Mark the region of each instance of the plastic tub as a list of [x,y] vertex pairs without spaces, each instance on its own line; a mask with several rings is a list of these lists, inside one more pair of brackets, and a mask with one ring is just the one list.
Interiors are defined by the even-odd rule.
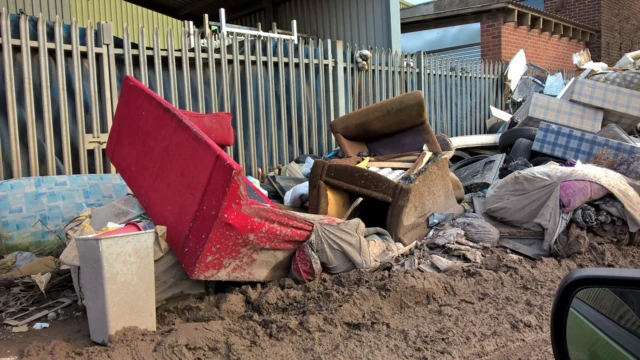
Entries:
[[97,343],[107,345],[110,335],[125,327],[137,327],[141,329],[156,330],[154,261],[153,245],[155,240],[155,230],[143,231],[109,236],[102,235],[76,238],[81,270],[80,278],[86,306],[91,340]]

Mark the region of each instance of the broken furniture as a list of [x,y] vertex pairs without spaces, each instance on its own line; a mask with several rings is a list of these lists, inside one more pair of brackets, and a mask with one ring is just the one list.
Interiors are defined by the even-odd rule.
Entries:
[[640,153],[640,147],[622,142],[586,133],[552,124],[542,123],[538,129],[533,146],[532,150],[566,160],[572,159],[587,162],[602,151],[606,149],[611,152],[619,155],[630,156],[634,154]]
[[205,135],[220,147],[223,149],[233,145],[234,141],[234,134],[232,124],[232,115],[229,113],[219,112],[212,116],[209,114],[198,113],[184,110],[178,110],[184,118],[188,120],[200,130]]
[[363,152],[377,156],[381,156],[422,151],[426,143],[428,150],[435,154],[440,152],[440,148],[427,121],[423,95],[421,91],[414,91],[369,106],[347,114],[331,122],[331,130],[339,146],[345,157],[354,157]]
[[108,234],[75,238],[82,271],[81,275],[82,292],[85,298],[91,340],[97,343],[107,345],[110,335],[126,327],[137,327],[141,329],[156,331],[154,260],[154,246],[156,230],[149,230],[108,236]]
[[354,156],[362,152],[393,156],[408,152],[421,151],[426,143],[429,152],[425,152],[413,163],[417,167],[408,171],[399,179],[395,181],[377,172],[356,165],[358,160],[354,158],[324,161],[316,160],[313,166],[309,182],[309,213],[342,217],[344,211],[338,214],[335,209],[345,210],[359,197],[363,198],[362,204],[356,209],[357,215],[369,227],[381,227],[387,230],[395,240],[407,245],[424,237],[429,231],[427,219],[433,213],[461,212],[463,208],[457,203],[452,182],[448,166],[448,157],[442,151],[427,121],[424,100],[419,91],[399,96],[353,112],[334,121],[331,126],[341,149],[346,156]]
[[[167,241],[191,279],[249,281],[266,281],[288,276],[291,258],[297,246],[309,238],[314,224],[290,212],[281,211],[246,179],[243,169],[210,138],[185,117],[183,113],[132,77],[125,77],[106,150],[108,156],[154,223],[167,226]],[[260,201],[253,200],[247,195],[250,189]],[[227,115],[209,114],[209,118]]]

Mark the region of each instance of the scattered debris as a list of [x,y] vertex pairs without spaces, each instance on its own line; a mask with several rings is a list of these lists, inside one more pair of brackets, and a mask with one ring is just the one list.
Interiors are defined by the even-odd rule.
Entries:
[[465,214],[465,215],[454,220],[453,221],[453,225],[464,230],[467,239],[476,244],[483,246],[496,246],[500,238],[500,234],[498,230],[484,219],[482,216],[475,214]]
[[447,273],[447,272],[456,271],[461,269],[461,267],[460,263],[455,261],[449,260],[440,256],[436,255],[431,255],[430,258],[431,262],[441,271]]
[[541,249],[537,249],[533,247],[525,245],[511,239],[504,238],[500,240],[499,245],[506,248],[523,255],[534,260],[538,260],[547,255],[548,253]]
[[70,305],[74,301],[70,298],[63,297],[58,299],[28,310],[10,318],[4,320],[3,323],[12,326],[21,326],[33,321],[37,320],[51,313]]
[[49,328],[49,323],[35,323],[33,327],[33,330],[40,330],[44,329]]
[[540,228],[545,230],[544,248],[549,250],[557,235],[565,228],[562,224],[562,211],[558,200],[560,196],[560,187],[563,182],[577,180],[594,182],[604,187],[624,205],[624,217],[629,226],[630,231],[634,232],[640,229],[640,197],[627,178],[613,171],[577,162],[574,167],[550,166],[536,167],[515,173],[495,184],[490,188],[486,198],[486,209],[485,213],[505,223],[518,226],[525,226],[531,229]]
[[19,333],[26,332],[29,330],[29,326],[27,325],[21,325],[19,326],[14,326],[11,331],[14,333]]
[[358,70],[363,71],[368,69],[369,65],[369,61],[371,57],[371,55],[370,51],[366,50],[360,50],[355,54],[354,58],[358,68]]
[[[367,106],[332,121],[330,127],[339,148],[328,154],[304,154],[288,164],[259,169],[255,178],[244,175],[244,170],[223,151],[234,140],[230,114],[198,114],[175,109],[133,78],[126,77],[105,153],[127,182],[115,175],[99,201],[86,194],[71,216],[37,224],[34,252],[23,252],[16,237],[3,237],[4,247],[15,251],[0,259],[0,314],[13,333],[29,331],[29,324],[45,317],[49,322],[63,320],[60,310],[74,302],[72,283],[79,302],[87,307],[91,340],[104,345],[115,332],[127,326],[156,330],[156,307],[178,297],[204,294],[207,286],[202,280],[276,282],[284,290],[301,283],[358,269],[370,274],[387,270],[417,272],[435,279],[434,273],[478,273],[500,267],[516,269],[527,261],[516,253],[536,261],[549,254],[561,258],[591,255],[599,265],[606,265],[610,246],[640,246],[640,169],[638,80],[640,52],[626,54],[613,71],[605,64],[592,62],[588,50],[575,54],[573,60],[585,72],[566,83],[562,73],[555,74],[528,62],[521,49],[506,70],[508,112],[492,107],[486,134],[450,138],[445,134],[435,135],[427,120],[423,94],[415,91]],[[216,311],[238,318],[250,310],[251,296],[232,291],[216,301]],[[181,145],[181,151],[169,158],[155,145],[150,153],[148,145],[167,140]],[[372,53],[364,49],[354,54],[358,70],[367,70]],[[41,203],[24,207],[43,220],[50,209]],[[152,126],[157,130],[154,139],[131,129]],[[540,327],[536,317],[526,317],[518,325],[531,328]],[[82,186],[102,184],[97,178],[82,178]],[[348,323],[352,326],[373,326],[374,321]],[[26,220],[9,214],[2,222]],[[37,322],[32,329],[49,328],[49,323]],[[477,304],[475,299],[459,298],[460,303]],[[76,190],[65,186],[63,193]]]
[[498,178],[499,171],[505,159],[505,154],[497,154],[467,166],[457,169],[454,173],[460,180],[466,193],[471,193],[480,191],[489,188]]

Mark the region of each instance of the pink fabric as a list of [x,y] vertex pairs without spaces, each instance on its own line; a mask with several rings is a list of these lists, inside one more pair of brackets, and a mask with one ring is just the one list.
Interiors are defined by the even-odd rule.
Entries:
[[576,180],[574,181],[566,181],[561,183],[560,188],[560,205],[562,210],[566,213],[572,212],[579,207],[591,201],[599,199],[610,193],[607,189],[599,184],[588,181],[582,181]]

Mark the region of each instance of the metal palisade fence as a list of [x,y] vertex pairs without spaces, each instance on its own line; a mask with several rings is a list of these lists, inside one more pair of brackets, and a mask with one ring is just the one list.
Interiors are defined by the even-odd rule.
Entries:
[[[300,37],[296,42],[266,35],[221,34],[198,30],[194,34],[185,29],[170,30],[165,34],[139,27],[137,39],[131,39],[129,29],[125,24],[122,39],[114,37],[111,23],[88,24],[87,28],[79,28],[75,21],[69,25],[24,15],[9,15],[3,10],[0,20],[1,61],[0,110],[0,179],[33,176],[115,172],[104,153],[110,127],[117,104],[120,84],[125,75],[132,75],[178,108],[200,112],[226,111],[233,114],[236,142],[228,151],[250,174],[290,162],[301,153],[326,154],[336,147],[329,123],[335,118],[368,105],[414,90],[422,90],[426,102],[429,121],[436,131],[453,136],[484,133],[485,121],[490,115],[489,105],[503,108],[503,62],[440,57],[424,53],[406,54],[383,49],[369,49],[372,55],[366,70],[358,70],[354,55],[365,47],[334,41]],[[146,43],[145,31],[153,31],[152,44]],[[160,47],[162,36],[168,45],[166,49]]]

